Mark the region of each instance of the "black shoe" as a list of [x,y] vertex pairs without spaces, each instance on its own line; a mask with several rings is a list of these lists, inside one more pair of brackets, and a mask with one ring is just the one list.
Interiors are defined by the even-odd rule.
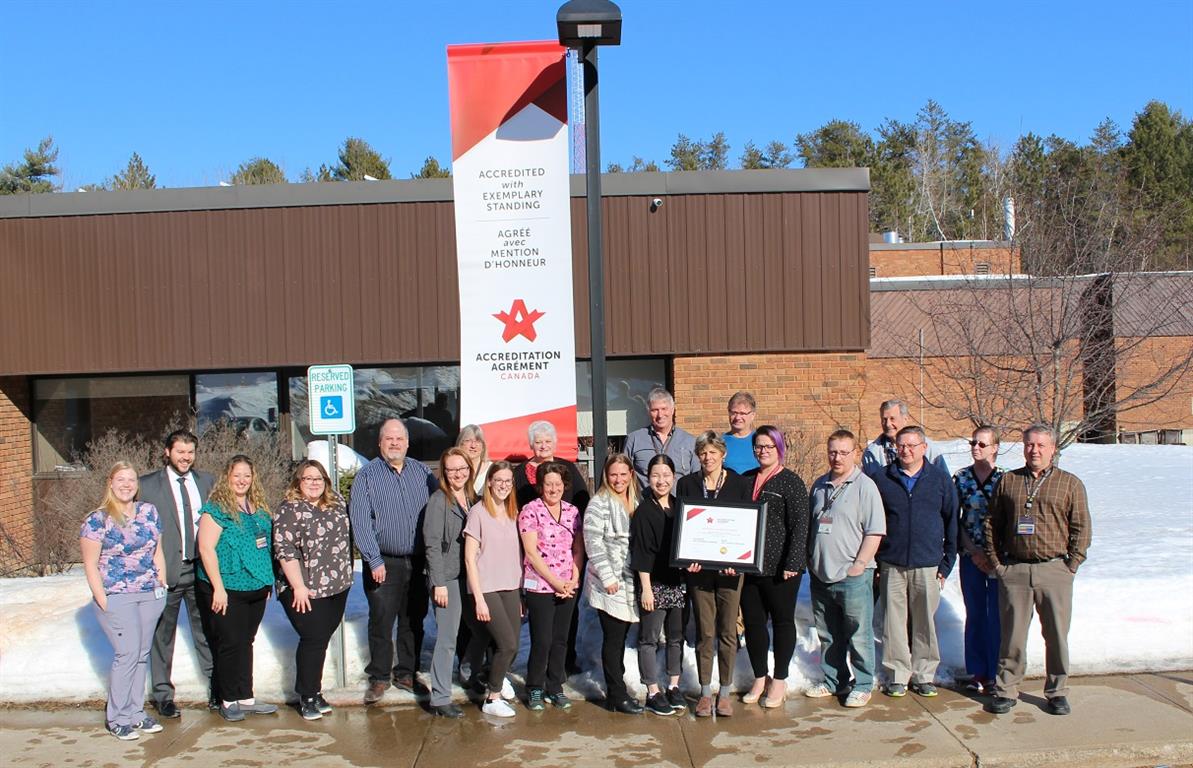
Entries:
[[666,699],[675,711],[680,712],[686,710],[687,706],[686,699],[678,687],[671,687],[666,693]]
[[1008,697],[1000,696],[995,696],[987,706],[987,711],[996,714],[1006,714],[1017,704],[1017,700]]
[[661,716],[669,716],[674,714],[675,710],[668,701],[666,695],[661,691],[653,695],[648,696],[646,700],[645,708],[653,714]]
[[1050,714],[1063,716],[1071,714],[1071,707],[1065,696],[1059,696],[1048,699],[1047,706],[1047,710]]
[[172,700],[155,705],[160,716],[165,719],[170,719],[179,718],[181,714],[180,710]]
[[460,707],[453,703],[449,703],[445,705],[431,707],[431,710],[436,716],[448,718],[462,718],[465,714]]
[[314,697],[317,708],[323,714],[330,714],[333,710],[332,706],[325,700],[321,693],[317,693]]
[[302,697],[300,700],[299,712],[303,719],[310,721],[321,719],[323,715],[319,708],[315,697]]
[[628,715],[639,715],[643,714],[644,710],[643,706],[635,699],[631,698],[627,698],[618,702],[614,702],[607,705],[610,711]]
[[209,687],[207,705],[209,711],[219,711],[221,705],[221,701],[212,688]]

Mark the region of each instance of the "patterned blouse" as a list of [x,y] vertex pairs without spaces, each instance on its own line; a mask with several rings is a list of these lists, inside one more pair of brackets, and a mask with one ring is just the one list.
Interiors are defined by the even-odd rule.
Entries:
[[960,526],[980,551],[985,546],[985,537],[983,529],[983,520],[989,513],[989,504],[994,498],[1000,481],[1007,470],[996,466],[984,484],[979,485],[971,466],[958,471],[952,476],[957,489],[960,502]]
[[[207,515],[223,529],[216,547],[221,578],[225,590],[238,591],[254,591],[271,586],[274,581],[271,552],[271,518],[265,510],[258,510],[251,514],[241,513],[237,522],[216,504],[208,501],[200,510],[200,516]],[[211,581],[200,559],[198,574],[200,579]]]
[[[535,532],[537,536],[537,548],[547,567],[554,575],[563,580],[571,580],[575,568],[573,553],[573,542],[581,533],[581,517],[577,507],[562,500],[560,519],[556,522],[542,499],[535,499],[523,507],[517,519],[519,533]],[[553,593],[554,589],[535,570],[529,558],[524,557],[523,588],[527,593]]]
[[83,522],[80,537],[101,543],[99,567],[105,594],[117,594],[151,592],[160,584],[156,567],[153,560],[161,534],[160,520],[156,509],[151,503],[136,502],[133,517],[120,527],[103,509],[92,511]]
[[273,523],[273,540],[274,556],[279,563],[276,574],[276,585],[279,596],[291,587],[281,569],[280,561],[298,561],[303,582],[311,592],[311,598],[324,598],[336,595],[350,588],[353,581],[353,567],[348,514],[343,502],[337,499],[331,507],[322,509],[304,500],[283,502],[277,510]]

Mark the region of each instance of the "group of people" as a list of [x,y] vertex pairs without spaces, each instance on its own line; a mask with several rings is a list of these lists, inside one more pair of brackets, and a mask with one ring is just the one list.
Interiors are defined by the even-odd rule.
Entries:
[[[733,716],[732,679],[741,634],[755,679],[740,701],[768,708],[782,707],[796,641],[795,607],[803,573],[807,570],[824,680],[804,691],[809,698],[837,696],[845,707],[863,707],[875,688],[874,589],[881,612],[885,694],[934,696],[938,649],[934,621],[941,588],[961,550],[961,581],[967,610],[965,644],[971,690],[990,695],[990,711],[1009,712],[1023,676],[1027,626],[1038,610],[1046,639],[1048,711],[1067,714],[1067,635],[1074,575],[1090,542],[1089,516],[1082,482],[1055,466],[1056,434],[1040,424],[1024,430],[1025,468],[1009,472],[996,466],[998,431],[979,426],[970,442],[974,463],[953,475],[899,400],[882,403],[882,434],[863,449],[847,429],[827,437],[827,472],[808,485],[784,464],[787,446],[780,428],[753,425],[757,405],[750,393],[738,392],[728,402],[730,430],[692,435],[675,425],[675,400],[658,387],[647,396],[651,424],[626,437],[625,451],[608,456],[592,494],[576,465],[558,456],[555,428],[543,420],[528,428],[530,459],[519,464],[489,460],[481,428],[469,424],[439,459],[437,472],[407,455],[410,437],[401,418],[381,424],[377,457],[356,474],[347,508],[319,462],[299,462],[283,501],[271,510],[248,456],[233,456],[216,479],[193,468],[198,438],[183,430],[166,438],[164,468],[139,478],[129,463],[112,466],[103,503],[83,523],[80,548],[97,615],[115,650],[106,716],[109,732],[124,740],[163,728],[143,707],[146,667],[152,678],[152,700],[160,718],[178,717],[170,666],[180,609],[185,604],[200,667],[210,681],[208,706],[230,722],[278,711],[253,695],[253,641],[271,593],[275,592],[298,636],[295,685],[300,715],[313,721],[332,711],[320,690],[327,645],[342,619],[353,576],[353,544],[360,554],[368,617],[367,705],[381,700],[389,686],[428,696],[432,713],[462,718],[451,692],[454,667],[491,717],[514,717],[516,695],[506,675],[519,650],[522,618],[530,625],[524,701],[531,711],[572,706],[563,686],[574,657],[578,600],[595,610],[602,632],[601,663],[609,709],[630,715],[683,713],[691,703],[679,688],[685,626],[695,616],[698,690],[692,712],[698,717]],[[765,544],[750,573],[695,564],[680,569],[671,560],[678,508],[699,500],[760,504]],[[647,698],[637,701],[625,683],[624,650],[635,623],[638,670]],[[417,679],[428,606],[437,625],[428,692]]]

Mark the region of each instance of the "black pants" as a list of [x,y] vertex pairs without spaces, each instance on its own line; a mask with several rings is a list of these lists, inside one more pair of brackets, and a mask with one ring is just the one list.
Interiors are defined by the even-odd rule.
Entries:
[[767,629],[767,620],[771,622],[773,634],[774,680],[786,680],[796,643],[795,607],[802,574],[798,574],[790,579],[784,580],[781,573],[774,576],[761,576],[747,575],[744,580],[741,596],[741,608],[745,631],[746,646],[755,678],[767,676],[767,651],[770,644]]
[[310,599],[310,610],[301,614],[293,608],[293,591],[288,591],[279,596],[283,607],[299,638],[295,659],[296,663],[295,690],[301,698],[309,698],[321,692],[323,669],[328,645],[333,634],[343,617],[348,591],[346,590],[338,594],[323,598]]
[[[369,605],[368,640],[370,659],[365,669],[370,682],[389,682],[391,677],[412,676],[417,672],[424,632],[423,625],[428,609],[428,595],[424,575],[425,568],[422,558],[383,556],[386,574],[384,583],[375,582],[367,565],[362,569],[365,595]],[[397,660],[394,664],[394,626],[397,621]]]
[[222,700],[231,702],[253,698],[253,647],[255,635],[263,617],[271,587],[250,591],[227,590],[227,607],[223,615],[212,611],[213,586],[207,581],[198,578],[196,582],[197,598],[209,644],[213,652],[213,675],[216,681],[215,686]]
[[505,677],[518,651],[521,631],[521,598],[518,590],[506,590],[483,594],[490,616],[490,622],[479,622],[476,617],[474,599],[465,600],[465,621],[471,628],[467,656],[474,678],[480,674],[486,652],[493,647],[491,666],[487,674],[487,688],[490,693],[497,693],[501,691]]
[[624,659],[626,640],[632,624],[614,617],[603,611],[596,609],[603,634],[601,651],[603,675],[605,679],[607,692],[606,698],[608,703],[615,704],[630,698],[624,680],[625,667]]
[[576,602],[575,597],[561,599],[550,593],[526,593],[525,598],[529,619],[531,646],[527,665],[526,684],[528,688],[544,688],[547,694],[561,693],[565,675],[565,665],[570,625]]

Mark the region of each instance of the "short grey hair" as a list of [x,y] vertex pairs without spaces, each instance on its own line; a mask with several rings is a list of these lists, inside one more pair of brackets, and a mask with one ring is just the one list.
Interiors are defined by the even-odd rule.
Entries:
[[530,424],[527,434],[528,438],[528,443],[532,448],[536,436],[541,435],[546,435],[554,442],[558,442],[557,432],[555,427],[550,421],[544,420],[538,420]]
[[676,404],[673,395],[665,387],[653,387],[648,394],[647,401],[648,405],[658,401],[667,401],[673,408]]
[[1030,425],[1023,430],[1022,438],[1025,443],[1032,435],[1043,434],[1048,436],[1055,447],[1058,443],[1058,435],[1056,430],[1050,425],[1038,422]]
[[698,455],[707,448],[711,447],[717,450],[723,455],[727,454],[727,447],[726,443],[720,434],[713,430],[707,430],[699,435],[696,439],[694,452]]
[[757,410],[756,401],[753,395],[747,391],[737,391],[730,399],[727,407],[731,410],[736,404],[746,404],[752,412]]
[[919,435],[918,436],[925,445],[927,442],[927,437],[923,428],[917,425],[910,425],[899,430],[896,435],[896,440],[901,436],[909,434]]
[[897,408],[904,417],[909,417],[909,410],[907,404],[902,400],[897,398],[884,401],[880,406],[880,415],[890,409]]

